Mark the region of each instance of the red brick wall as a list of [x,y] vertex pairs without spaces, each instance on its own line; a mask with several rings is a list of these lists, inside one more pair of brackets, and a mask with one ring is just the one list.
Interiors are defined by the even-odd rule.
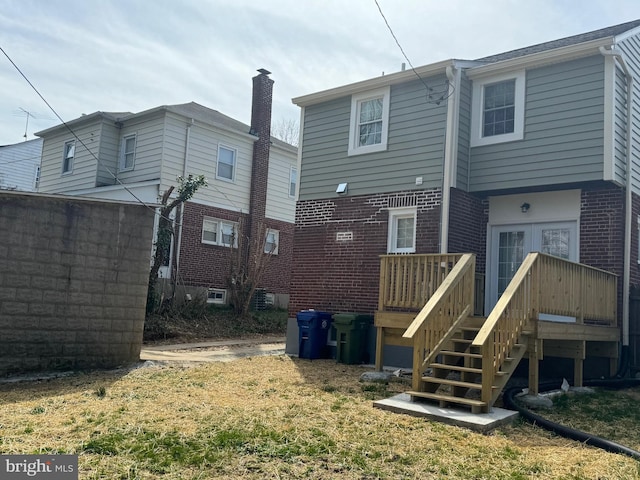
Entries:
[[[351,197],[341,197],[324,200],[301,201],[297,203],[293,266],[291,277],[290,315],[294,316],[299,310],[312,308],[332,312],[343,311],[373,313],[377,307],[379,279],[379,255],[387,253],[387,234],[388,207],[417,206],[417,220],[416,245],[417,253],[434,253],[438,251],[441,190],[430,190]],[[337,240],[337,233],[346,234],[350,232],[352,240]]]
[[[229,273],[229,261],[230,253],[227,247],[206,244],[202,243],[202,221],[205,216],[237,222],[244,214],[187,201],[183,221],[183,237],[181,245],[179,281],[189,286],[199,286],[219,288],[226,288],[225,281]],[[265,219],[265,227],[279,230],[279,240],[278,255],[272,256],[261,286],[271,293],[289,293],[289,274],[291,267],[293,244],[293,224],[275,220]]]
[[488,202],[456,188],[451,188],[451,202],[450,207],[448,251],[452,253],[476,253],[476,271],[483,274],[486,270],[486,238],[488,218]]

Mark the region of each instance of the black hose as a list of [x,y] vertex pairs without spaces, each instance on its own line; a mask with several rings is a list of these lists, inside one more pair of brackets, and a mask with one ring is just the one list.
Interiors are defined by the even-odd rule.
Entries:
[[[581,442],[585,444],[600,448],[612,453],[617,453],[626,455],[640,461],[640,452],[606,439],[578,430],[567,427],[553,422],[540,416],[517,404],[514,398],[517,393],[522,390],[519,386],[507,390],[503,396],[503,400],[507,408],[517,410],[526,420],[543,428],[564,437]],[[586,386],[596,386],[610,388],[626,388],[640,385],[640,379],[603,379],[601,380],[590,380],[582,383]],[[540,384],[540,391],[545,391],[557,388],[557,383],[552,384]]]

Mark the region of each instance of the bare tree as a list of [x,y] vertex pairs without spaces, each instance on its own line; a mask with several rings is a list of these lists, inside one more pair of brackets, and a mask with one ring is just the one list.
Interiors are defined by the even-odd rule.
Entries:
[[261,221],[257,227],[257,235],[250,236],[249,231],[249,222],[245,217],[241,217],[238,222],[237,229],[234,229],[232,240],[229,247],[230,257],[230,271],[227,280],[227,286],[229,290],[229,302],[237,315],[244,316],[248,313],[253,295],[260,284],[273,254],[278,247],[273,243],[269,252],[265,252],[265,244],[267,229]]
[[151,313],[155,309],[157,301],[156,294],[156,289],[158,273],[160,268],[170,252],[171,241],[174,234],[172,222],[170,216],[173,210],[177,207],[190,199],[201,186],[207,186],[207,181],[203,175],[194,176],[190,174],[187,178],[181,177],[177,178],[178,184],[178,193],[176,198],[169,202],[170,197],[175,187],[171,186],[163,195],[161,202],[161,207],[159,213],[159,220],[155,243],[155,251],[149,277],[147,304],[147,313]]
[[271,134],[275,137],[285,142],[297,147],[299,143],[299,125],[297,120],[287,119],[282,118],[271,126]]

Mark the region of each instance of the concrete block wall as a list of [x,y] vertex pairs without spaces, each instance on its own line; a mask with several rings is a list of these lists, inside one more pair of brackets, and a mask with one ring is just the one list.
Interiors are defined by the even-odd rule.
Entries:
[[154,214],[153,210],[141,205],[35,194],[0,192],[0,230],[3,234],[0,246],[0,369],[0,375],[31,371],[111,367],[138,360],[142,342]]

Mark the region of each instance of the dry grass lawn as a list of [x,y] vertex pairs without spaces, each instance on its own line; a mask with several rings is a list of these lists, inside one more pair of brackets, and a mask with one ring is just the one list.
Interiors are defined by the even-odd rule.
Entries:
[[[431,478],[472,479],[640,479],[639,463],[631,459],[578,444],[520,422],[485,436],[463,429],[372,408],[371,400],[391,394],[384,386],[358,383],[363,367],[340,365],[330,360],[309,361],[284,356],[248,358],[229,363],[215,363],[198,366],[149,367],[113,372],[94,372],[46,381],[0,385],[0,453],[78,453],[81,479],[198,479],[229,478],[257,479],[288,478],[322,479]],[[403,384],[390,384],[388,390],[401,391]]]

